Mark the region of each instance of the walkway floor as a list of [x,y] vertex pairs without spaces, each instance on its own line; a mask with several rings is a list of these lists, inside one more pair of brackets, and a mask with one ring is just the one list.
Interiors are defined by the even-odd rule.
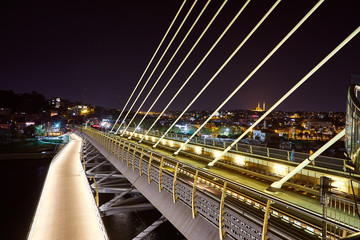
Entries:
[[46,240],[51,239],[77,239],[94,239],[98,240],[103,239],[108,239],[107,235],[103,226],[102,221],[81,164],[80,157],[81,145],[82,141],[80,137],[74,134],[70,135],[71,140],[57,156],[52,161],[44,185],[41,196],[31,228],[28,239],[42,239]]

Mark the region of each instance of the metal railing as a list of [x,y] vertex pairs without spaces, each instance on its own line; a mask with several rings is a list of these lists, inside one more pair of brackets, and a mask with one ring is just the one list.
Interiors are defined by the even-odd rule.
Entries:
[[[327,230],[327,236],[332,239],[337,239],[346,234],[354,232],[359,230],[359,226],[353,226],[340,222],[336,219],[323,217],[321,214],[313,212],[300,206],[291,203],[233,181],[196,168],[188,164],[181,162],[181,168],[178,160],[167,157],[157,152],[113,135],[91,129],[85,131],[90,137],[102,145],[105,149],[124,162],[131,166],[134,171],[138,170],[140,175],[145,174],[148,178],[149,182],[153,181],[158,184],[160,192],[164,189],[175,196],[175,199],[179,199],[199,214],[206,218],[216,226],[224,226],[218,229],[225,229],[225,233],[236,239],[243,234],[249,237],[249,234],[256,239],[260,239],[261,235],[261,228],[267,201],[269,200],[273,202],[270,208],[270,213],[273,217],[274,221],[280,220],[281,224],[286,224],[285,229],[293,227],[313,236],[321,237],[322,233],[321,223],[326,222],[328,227]],[[253,223],[237,212],[241,208],[254,213]],[[223,212],[221,209],[221,198],[219,197],[222,193],[225,194]],[[273,231],[276,225],[273,221],[270,225]],[[271,238],[276,239],[276,235],[270,231]],[[309,219],[313,219],[311,223],[303,219]],[[178,174],[174,174],[176,168]],[[250,230],[244,232],[244,228]],[[314,224],[315,221],[320,224]],[[249,196],[257,196],[256,198]]]
[[[237,143],[232,149],[231,151],[238,152],[244,154],[251,154],[255,156],[277,159],[293,162],[301,162],[310,156],[310,153],[305,153],[286,150],[279,149],[247,144],[241,143]],[[313,165],[321,167],[341,171],[345,171],[343,163],[343,159],[339,158],[320,155],[315,159]],[[189,142],[192,143],[211,147],[215,147],[224,149],[231,145],[232,141],[231,139],[226,139],[214,138],[210,139],[206,138],[195,137]],[[173,139],[179,141],[186,141],[188,138],[188,136],[183,134],[169,133],[166,135],[166,139]],[[164,134],[162,132],[155,130],[148,131],[141,129],[136,131],[139,134],[146,134],[150,136],[160,137]],[[133,129],[128,128],[129,133],[135,130]]]

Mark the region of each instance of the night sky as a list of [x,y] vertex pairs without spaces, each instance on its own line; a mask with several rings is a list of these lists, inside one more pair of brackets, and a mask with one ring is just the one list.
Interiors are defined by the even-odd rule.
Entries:
[[[0,7],[0,78],[2,90],[13,90],[17,93],[36,91],[43,94],[48,98],[57,97],[109,107],[122,109],[166,31],[182,2],[181,0],[161,1],[130,0],[132,1],[8,1]],[[225,107],[225,109],[253,109],[259,101],[266,101],[267,108],[276,101],[360,25],[360,6],[357,0],[336,1],[326,0],[319,8],[250,80]],[[215,109],[310,9],[316,4],[316,0],[297,1],[283,0],[244,46],[218,76],[191,109]],[[351,74],[360,74],[360,35],[358,35],[317,72],[278,108],[279,110],[294,111],[300,110],[313,111],[345,111],[346,96]],[[171,106],[170,110],[182,110],[236,48],[276,0],[252,0],[243,13],[193,77],[178,98]],[[245,2],[238,0],[229,0],[222,11],[155,107],[157,111],[161,110],[194,68]],[[143,111],[148,108],[217,10],[223,1],[213,0],[144,106]],[[147,88],[151,87],[202,8],[206,1],[199,0],[190,16],[152,78]],[[164,50],[175,31],[193,2],[188,0],[160,52]],[[143,80],[143,84],[151,72],[150,70]]]

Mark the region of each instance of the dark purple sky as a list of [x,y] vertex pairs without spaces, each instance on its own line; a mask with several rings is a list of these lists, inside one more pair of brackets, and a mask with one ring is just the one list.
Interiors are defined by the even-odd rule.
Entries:
[[[1,89],[22,93],[34,90],[43,94],[48,98],[58,96],[68,99],[81,101],[103,106],[122,109],[124,105],[181,4],[182,0],[164,1],[138,1],[9,1],[0,7],[0,26],[1,32],[0,69]],[[268,108],[360,25],[360,8],[357,0],[336,1],[327,0],[251,79],[225,107],[227,109],[250,109],[256,106],[258,101],[266,101]],[[316,4],[316,0],[309,1],[282,1],[274,11],[208,88],[200,99],[193,105],[192,109],[215,109],[222,101],[251,71],[307,12]],[[278,110],[345,111],[346,94],[351,74],[360,74],[360,35],[358,35],[280,106]],[[169,109],[181,110],[189,103],[198,90],[204,85],[251,30],[275,1],[253,0],[191,80],[183,92]],[[176,77],[168,90],[154,109],[160,111],[183,81],[184,81],[245,1],[230,0]],[[167,70],[142,110],[147,109],[155,98],[222,2],[213,0],[177,56]],[[205,4],[205,0],[199,0],[195,8],[167,54],[152,78],[148,88],[152,85],[199,12]],[[177,27],[192,3],[188,0],[175,26]],[[170,41],[168,36],[165,46]]]

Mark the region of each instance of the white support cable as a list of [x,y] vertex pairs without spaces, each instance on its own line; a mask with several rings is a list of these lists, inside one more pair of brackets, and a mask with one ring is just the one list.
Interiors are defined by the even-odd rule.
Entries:
[[228,63],[247,41],[258,28],[265,20],[280,2],[282,0],[277,0],[273,5],[268,11],[256,25],[246,37],[233,52],[217,71],[205,85],[193,99],[178,117],[172,124],[168,129],[153,146],[155,148],[161,141],[171,129],[181,118],[186,112],[190,107],[205,90],[211,83],[215,78],[223,69]]
[[167,47],[164,51],[150,75],[145,83],[142,88],[132,105],[128,111],[122,122],[115,133],[116,135],[128,115],[140,96],[149,81],[159,65],[165,55],[172,44],[177,35],[181,29],[183,25],[192,11],[194,7],[198,0],[195,0],[178,28]]
[[[165,107],[158,117],[153,123],[147,131],[148,132],[153,128],[160,118],[175,99],[198,69],[212,51],[220,41],[222,38],[240,15],[243,11],[250,1],[251,0],[247,0],[247,1],[243,6],[238,12],[219,37],[218,38],[202,59],[197,66],[186,80],[178,90],[172,98]],[[140,144],[143,140],[147,135],[147,133],[145,133],[139,142]],[[205,32],[202,33],[205,34]]]
[[299,172],[310,163],[317,157],[345,135],[345,129],[343,129],[343,130],[330,140],[314,153],[307,158],[295,168],[280,180],[272,183],[268,189],[266,190],[271,191],[275,191],[281,189],[282,185]]
[[[147,112],[138,124],[138,128],[139,127],[152,109],[155,104],[156,104],[158,100],[171,82],[175,76],[187,59],[192,52],[195,48],[208,29],[216,18],[222,9],[225,5],[225,3],[229,0],[224,0],[223,4],[220,7],[211,20],[203,31],[202,33],[189,51],[178,67],[162,90],[157,97]],[[135,128],[135,129],[131,134],[129,138],[131,139],[131,138],[136,131],[137,128]],[[251,0],[247,0],[249,1]]]
[[121,117],[124,111],[130,100],[135,92],[137,88],[152,62],[161,46],[169,32],[177,18],[182,9],[185,4],[187,0],[184,0],[178,11],[175,16],[167,30],[161,41],[152,57],[143,73],[133,91],[127,101],[124,107],[118,117],[116,121],[110,131],[111,132],[112,132],[115,126]]
[[[159,75],[157,79],[150,90],[149,91],[141,104],[138,108],[136,112],[133,116],[128,125],[125,129],[124,131],[127,131],[128,128],[132,122],[133,121],[143,105],[146,101],[149,96],[152,92],[155,87],[169,66],[183,44],[186,40],[187,38],[190,34],[200,18],[206,9],[209,4],[211,0],[208,0],[207,2],[200,13],[199,12],[198,16],[192,25],[189,29],[187,33],[184,37],[180,44],[179,44],[177,48],[170,59],[167,63],[160,75]],[[166,86],[168,86],[171,80],[168,80]],[[128,138],[131,139],[131,136]],[[163,90],[164,92],[164,87]]]
[[307,19],[324,1],[325,0],[319,0],[317,3],[292,29],[273,49],[257,66],[238,86],[218,107],[194,133],[189,137],[185,143],[181,145],[179,149],[173,154],[176,155],[191,141],[191,140],[211,119],[241,88],[265,63],[287,40]]
[[268,115],[290,95],[309,78],[319,69],[334,55],[344,46],[354,37],[360,32],[360,26],[354,31],[342,42],[332,51],[319,63],[307,74],[296,84],[284,95],[267,111],[251,126],[229,146],[210,163],[209,162],[208,166],[212,166],[237,143]]

